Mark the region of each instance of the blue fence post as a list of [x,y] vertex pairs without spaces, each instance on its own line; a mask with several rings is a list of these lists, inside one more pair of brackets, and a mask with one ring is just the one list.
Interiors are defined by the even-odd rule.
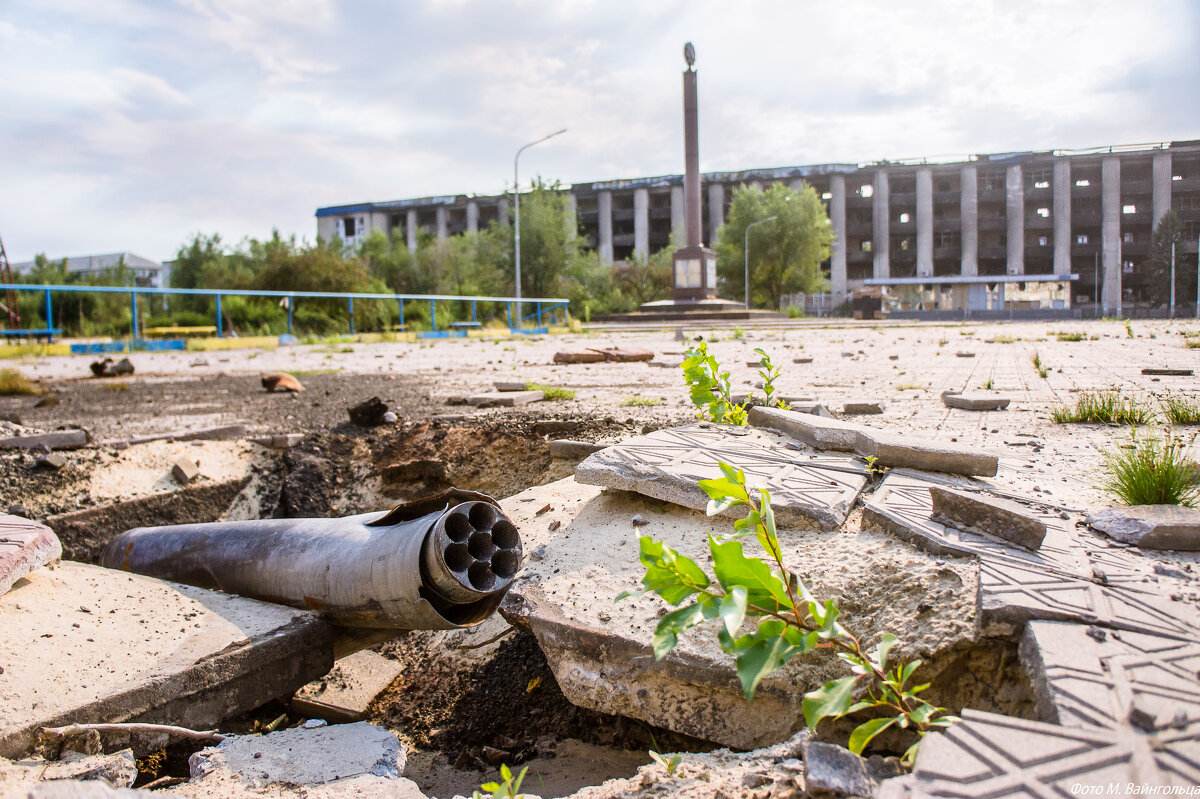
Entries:
[[542,325],[542,304],[539,300],[536,305],[536,311],[539,329]]
[[512,307],[511,302],[506,302],[506,318],[507,324],[511,332],[512,326]]
[[293,331],[293,326],[294,306],[295,300],[294,296],[288,296],[287,315],[287,333],[290,335]]
[[131,332],[132,340],[131,345],[137,341],[139,336],[138,323],[138,313],[137,292],[131,292],[131,309],[132,313],[131,320]]
[[397,300],[398,304],[399,312],[399,324],[402,329],[405,326],[404,313],[404,302],[402,298]]
[[53,326],[53,318],[51,298],[51,291],[47,289],[44,296],[46,325],[47,329],[47,342],[52,344],[53,340]]
[[355,335],[354,308],[353,297],[349,297],[348,300],[349,326],[350,335]]
[[471,321],[476,323],[476,300],[473,299],[471,302]]
[[430,300],[431,316],[431,329],[435,331],[437,330],[436,313],[436,306],[434,300]]
[[217,333],[218,338],[223,337],[222,304],[221,299],[221,293],[215,294]]

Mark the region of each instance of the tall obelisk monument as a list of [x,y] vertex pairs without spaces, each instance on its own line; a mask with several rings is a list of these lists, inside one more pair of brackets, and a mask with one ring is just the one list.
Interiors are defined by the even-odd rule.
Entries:
[[694,68],[696,50],[689,41],[683,49],[688,68],[683,73],[685,172],[684,178],[686,246],[674,253],[674,298],[676,302],[694,302],[716,297],[716,257],[713,251],[702,245],[702,205],[699,167],[698,128],[697,74]]

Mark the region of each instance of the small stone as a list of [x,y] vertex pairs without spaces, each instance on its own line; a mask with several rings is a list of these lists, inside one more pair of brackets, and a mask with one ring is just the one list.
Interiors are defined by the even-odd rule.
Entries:
[[34,468],[42,468],[57,471],[66,466],[68,462],[64,455],[53,453],[38,457],[34,464]]
[[361,427],[373,427],[384,423],[383,416],[389,412],[388,406],[382,402],[380,398],[376,396],[348,409],[348,413],[351,423]]
[[186,485],[199,476],[200,472],[198,463],[188,458],[180,458],[172,466],[171,473],[174,479],[181,485]]
[[635,527],[641,527],[649,525],[650,521],[640,514],[635,514],[631,519],[631,524]]
[[812,742],[805,753],[806,780],[805,787],[811,793],[829,793],[847,796],[871,796],[875,787],[875,782],[868,773],[866,760],[842,747],[822,742]]
[[398,417],[393,411],[388,411],[383,414],[382,421],[386,424],[393,424],[398,421]]
[[1102,628],[1092,626],[1087,627],[1087,635],[1097,641],[1102,642],[1107,639],[1107,632]]

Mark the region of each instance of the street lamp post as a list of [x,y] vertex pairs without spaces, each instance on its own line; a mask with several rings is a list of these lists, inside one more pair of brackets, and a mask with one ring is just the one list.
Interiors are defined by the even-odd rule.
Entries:
[[563,129],[525,145],[518,149],[514,158],[514,249],[515,270],[516,324],[520,329],[523,319],[521,305],[521,261],[520,238],[519,187],[518,165],[521,153],[529,148],[568,131]]
[[744,265],[745,273],[744,277],[745,283],[745,304],[748,311],[750,308],[749,263],[749,233],[751,228],[779,218],[776,216],[771,216],[747,225],[744,238]]

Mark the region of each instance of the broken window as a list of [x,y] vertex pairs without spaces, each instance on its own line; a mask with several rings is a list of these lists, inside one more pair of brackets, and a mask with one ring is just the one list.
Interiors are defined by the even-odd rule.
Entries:
[[828,200],[832,199],[833,196],[831,192],[824,192],[821,196],[823,200]]
[[869,185],[864,185],[859,188],[859,195],[865,198],[869,198],[873,196],[873,186],[868,184]]
[[1043,247],[1048,246],[1048,236],[1038,236],[1037,241],[1039,246]]
[[1049,170],[1037,170],[1030,173],[1030,179],[1035,189],[1044,189],[1050,187],[1051,173]]
[[870,252],[872,249],[872,242],[869,240],[863,240],[861,243],[861,250],[865,252]]
[[1134,237],[1132,232],[1124,232],[1122,238],[1124,243],[1133,243]]
[[1088,243],[1088,236],[1085,234],[1078,234],[1075,239],[1076,243],[1082,245]]
[[351,217],[343,218],[344,231],[344,235],[346,238],[350,238],[354,236],[356,231],[355,218]]
[[1122,214],[1136,214],[1136,206],[1133,204],[1127,204],[1122,206]]
[[1080,187],[1085,187],[1090,186],[1090,181],[1087,179],[1079,179],[1075,181],[1075,186]]
[[1041,207],[1043,208],[1038,208],[1036,213],[1039,217],[1046,218],[1050,218],[1050,209],[1046,207]]
[[910,214],[906,213],[900,213],[898,222],[902,223],[908,223],[910,220]]

